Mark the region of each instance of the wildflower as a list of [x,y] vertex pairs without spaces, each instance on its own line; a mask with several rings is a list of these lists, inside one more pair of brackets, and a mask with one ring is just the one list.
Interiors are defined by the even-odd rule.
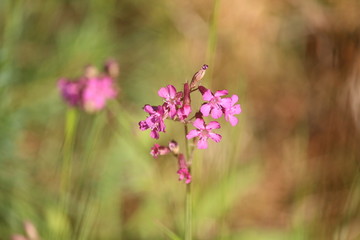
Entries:
[[105,105],[108,99],[111,99],[116,97],[117,93],[115,89],[113,87],[113,82],[111,78],[109,77],[103,77],[101,78],[91,78],[87,80],[86,85],[84,89],[83,96],[83,101],[84,109],[89,112],[95,112],[101,110]]
[[187,165],[186,162],[185,158],[183,154],[179,154],[178,157],[179,171],[178,169],[177,173],[179,176],[179,181],[185,179],[185,183],[188,184],[191,182],[192,178]]
[[198,129],[191,130],[187,135],[187,139],[192,139],[190,138],[199,137],[197,145],[198,149],[206,149],[208,146],[207,140],[210,138],[216,142],[218,142],[221,140],[222,136],[218,134],[214,133],[211,132],[212,129],[218,129],[221,127],[219,123],[215,121],[210,122],[206,125],[203,119],[201,118],[197,118],[192,125]]
[[63,98],[70,106],[78,106],[81,104],[82,100],[82,90],[84,86],[84,81],[70,81],[68,80],[63,78],[58,81],[58,87]]
[[176,114],[177,110],[177,106],[181,104],[180,99],[182,95],[182,92],[176,92],[176,88],[172,85],[168,85],[167,87],[162,88],[158,91],[158,95],[163,98],[165,99],[165,106],[168,111],[171,118],[175,118],[174,117]]
[[164,118],[166,118],[166,114],[165,114],[163,106],[155,106],[145,105],[144,107],[144,111],[145,111],[151,115],[144,121],[139,121],[139,126],[140,130],[145,131],[143,130],[151,129],[150,137],[157,139],[159,138],[159,132],[165,132],[165,129]]
[[220,97],[228,94],[227,90],[216,91],[214,95],[210,90],[206,89],[206,91],[204,87],[200,88],[199,86],[199,89],[202,93],[204,102],[205,101],[207,101],[207,103],[203,104],[200,109],[201,113],[205,116],[209,116],[209,113],[215,119],[220,118],[223,114],[223,105],[227,103],[229,100],[225,98],[224,100]]
[[238,121],[238,119],[233,115],[238,114],[240,114],[242,110],[240,104],[236,104],[236,103],[238,100],[238,96],[233,94],[231,98],[227,98],[227,102],[226,100],[224,105],[223,103],[224,109],[225,110],[224,112],[226,121],[231,122],[229,123],[233,126],[237,125]]
[[208,68],[208,65],[206,64],[204,64],[200,70],[194,74],[194,75],[190,84],[190,88],[193,89],[204,76],[207,68]]
[[154,144],[154,145],[151,149],[151,150],[150,154],[155,158],[156,158],[160,155],[165,155],[169,153],[170,153],[170,151],[169,147],[161,146],[158,144]]

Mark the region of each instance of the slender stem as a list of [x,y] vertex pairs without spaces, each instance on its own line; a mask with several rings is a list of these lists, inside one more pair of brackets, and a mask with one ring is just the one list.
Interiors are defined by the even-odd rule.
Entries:
[[[186,188],[185,207],[185,240],[191,240],[192,238],[192,204],[191,187],[191,183],[187,183],[189,184],[186,184]],[[186,151],[186,158],[188,163],[191,163],[190,157],[191,159],[189,148],[190,150],[189,141],[186,137],[188,133],[188,127],[186,123],[184,126],[185,133]],[[188,168],[189,173],[191,174],[191,165],[189,165]]]
[[[185,229],[185,240],[191,240],[192,238],[192,202],[191,187],[191,183],[190,183],[186,185],[186,206]],[[191,172],[191,167],[188,168],[189,172],[190,174]]]

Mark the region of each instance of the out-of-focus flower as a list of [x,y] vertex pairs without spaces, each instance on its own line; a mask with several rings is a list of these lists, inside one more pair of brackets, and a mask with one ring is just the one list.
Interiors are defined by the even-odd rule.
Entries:
[[159,89],[158,94],[161,97],[165,99],[165,103],[164,106],[167,110],[169,112],[169,116],[173,119],[176,114],[177,110],[177,106],[181,104],[180,99],[181,101],[182,92],[176,92],[176,88],[172,85],[168,85],[167,87],[161,88]]
[[85,82],[82,80],[75,81],[71,81],[63,78],[58,81],[58,87],[63,98],[70,106],[77,106],[81,105],[82,101],[82,92]]
[[197,128],[197,129],[192,130],[188,133],[186,137],[189,139],[196,137],[198,137],[198,140],[197,145],[198,149],[206,149],[208,146],[207,140],[210,138],[216,142],[218,142],[222,139],[221,135],[214,133],[210,131],[214,129],[218,129],[221,127],[219,123],[215,121],[210,122],[206,125],[203,119],[199,118],[198,118],[194,121],[193,126]]
[[207,101],[207,103],[203,104],[200,109],[201,113],[205,116],[209,116],[209,113],[215,119],[219,118],[222,116],[223,112],[223,107],[229,100],[225,98],[223,99],[220,97],[228,94],[227,90],[216,91],[214,95],[210,90],[206,89],[208,90],[202,90],[203,98],[204,101]]
[[224,106],[223,104],[225,111],[225,117],[226,121],[231,122],[229,123],[233,126],[237,125],[238,121],[238,119],[233,115],[238,114],[240,114],[242,110],[240,104],[236,104],[238,100],[238,96],[233,94],[231,98],[227,98],[227,102],[226,100]]
[[83,96],[83,103],[84,109],[88,112],[95,112],[101,110],[105,105],[108,99],[111,99],[116,97],[117,93],[113,86],[113,82],[111,78],[109,77],[104,77],[100,78],[92,78],[87,80],[86,85],[84,89]]
[[165,155],[169,153],[170,153],[170,151],[169,147],[163,146],[158,145],[160,144],[154,144],[154,145],[151,149],[151,150],[150,154],[155,158],[156,158],[160,155]]
[[145,121],[141,121],[139,122],[139,126],[140,130],[145,131],[143,130],[151,129],[150,137],[157,139],[159,138],[159,132],[165,132],[165,127],[164,120],[166,117],[165,110],[164,112],[163,106],[155,106],[145,105],[143,110],[150,114],[149,115]]
[[108,100],[115,98],[117,95],[117,90],[113,82],[113,78],[117,76],[116,72],[116,68],[118,68],[118,64],[113,60],[107,63],[106,72],[99,75],[97,68],[92,65],[88,65],[85,67],[83,76],[78,79],[74,81],[70,81],[67,79],[60,79],[58,82],[58,87],[63,98],[70,106],[74,107],[78,107],[90,113],[96,112],[104,108]]
[[177,173],[179,176],[179,181],[184,180],[185,180],[185,183],[188,184],[192,181],[192,178],[187,166],[185,158],[183,154],[179,154],[178,157],[179,171],[178,169]]

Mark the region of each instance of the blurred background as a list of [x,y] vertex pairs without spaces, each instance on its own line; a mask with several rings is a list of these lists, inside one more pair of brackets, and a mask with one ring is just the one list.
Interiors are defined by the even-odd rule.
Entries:
[[[43,239],[181,239],[183,235],[185,184],[178,181],[176,159],[169,157],[152,158],[149,152],[154,143],[165,145],[172,139],[178,140],[183,149],[183,130],[174,123],[168,123],[166,133],[157,141],[150,138],[148,131],[140,132],[137,123],[147,117],[141,108],[146,104],[158,105],[162,101],[157,95],[158,89],[170,83],[179,89],[205,62],[210,66],[203,80],[203,85],[214,90],[228,89],[230,95],[237,94],[243,111],[235,128],[223,121],[220,131],[224,139],[218,144],[210,143],[208,151],[196,150],[193,171],[193,209],[194,239],[274,240],[281,239],[360,239],[360,186],[359,171],[360,149],[360,2],[356,0],[280,0],[276,1],[258,0],[143,1],[139,0],[46,0],[0,0],[0,239],[10,239],[15,233],[25,235],[23,221],[31,221]],[[120,90],[118,98],[98,114],[79,113],[72,153],[72,171],[67,211],[59,207],[62,162],[64,154],[64,135],[68,108],[59,95],[56,84],[60,77],[76,78],[81,75],[85,65],[94,64],[100,68],[110,56],[120,63],[120,75],[116,82]]]

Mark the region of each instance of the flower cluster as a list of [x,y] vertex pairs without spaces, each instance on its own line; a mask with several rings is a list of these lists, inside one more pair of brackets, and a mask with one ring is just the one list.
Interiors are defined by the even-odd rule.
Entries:
[[74,107],[78,107],[90,113],[99,111],[105,107],[107,101],[116,97],[117,95],[117,91],[114,86],[113,79],[117,77],[119,73],[119,68],[117,62],[111,60],[105,63],[104,71],[102,74],[98,74],[98,70],[93,66],[86,66],[83,76],[78,79],[74,81],[68,80],[70,79],[63,78],[58,81],[58,87],[63,98],[70,106]]
[[[214,119],[220,119],[223,115],[225,119],[233,126],[237,125],[238,121],[235,115],[240,114],[241,110],[240,104],[237,104],[238,100],[238,95],[233,95],[230,97],[225,97],[228,93],[227,89],[214,92],[202,86],[198,86],[208,67],[206,63],[193,77],[191,82],[183,84],[183,91],[177,91],[173,84],[159,89],[158,94],[163,100],[163,104],[157,106],[145,105],[143,109],[150,115],[144,120],[139,122],[139,127],[142,131],[150,129],[150,136],[155,139],[159,139],[161,132],[166,132],[166,126],[164,120],[167,119],[180,122],[186,125],[191,124],[196,128],[187,133],[186,138],[197,140],[197,149],[208,149],[208,139],[218,142],[221,140],[222,136],[216,133],[212,132],[212,130],[221,128],[220,123],[216,121],[212,121],[205,123],[204,117],[210,116]],[[184,154],[174,153],[178,159],[179,165],[178,173],[180,177],[180,180],[185,179],[186,184],[191,182],[191,176],[188,170],[186,160]],[[198,110],[194,111],[191,105],[191,94],[198,91],[202,96],[204,102]],[[166,147],[155,144],[151,151],[154,158],[172,152],[171,147]],[[194,112],[193,116],[189,115]]]

